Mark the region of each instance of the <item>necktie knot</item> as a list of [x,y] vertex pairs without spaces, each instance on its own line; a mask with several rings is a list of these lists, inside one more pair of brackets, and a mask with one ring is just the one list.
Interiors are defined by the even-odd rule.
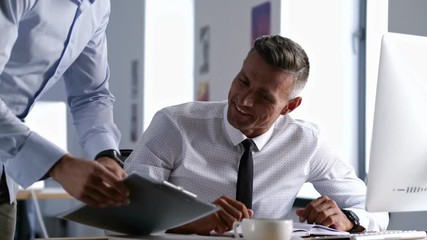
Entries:
[[245,151],[252,151],[252,150],[254,146],[254,142],[250,139],[244,139],[246,140],[242,141],[242,145],[244,146]]

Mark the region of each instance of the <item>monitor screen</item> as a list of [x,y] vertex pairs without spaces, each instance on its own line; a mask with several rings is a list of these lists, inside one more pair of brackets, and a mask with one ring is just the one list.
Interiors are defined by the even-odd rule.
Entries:
[[366,209],[371,212],[384,211],[388,212],[421,211],[427,210],[427,37],[393,33],[387,33],[382,37],[375,107],[367,187]]

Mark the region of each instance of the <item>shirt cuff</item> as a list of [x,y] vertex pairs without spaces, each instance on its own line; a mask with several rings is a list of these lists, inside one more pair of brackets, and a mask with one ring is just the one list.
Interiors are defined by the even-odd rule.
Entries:
[[85,151],[89,154],[89,158],[91,159],[95,159],[95,156],[102,151],[109,149],[111,149],[115,150],[119,152],[119,149],[117,140],[113,138],[110,134],[106,133],[104,134],[98,134],[94,137],[87,141],[86,142],[84,146]]
[[379,213],[370,213],[363,209],[351,208],[347,210],[352,210],[359,218],[360,225],[364,227],[367,231],[381,231],[386,230],[388,223],[389,218],[388,217],[388,213],[383,212]]
[[13,158],[8,160],[5,166],[7,174],[17,183],[25,189],[35,182],[43,178],[53,165],[64,156],[67,152],[51,142],[34,132],[31,132],[29,136],[20,150]]

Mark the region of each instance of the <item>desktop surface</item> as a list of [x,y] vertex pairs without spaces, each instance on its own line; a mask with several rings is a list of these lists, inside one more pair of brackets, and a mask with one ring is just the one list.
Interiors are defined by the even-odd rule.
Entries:
[[[386,240],[395,239],[412,239],[427,240],[425,232],[419,231],[400,231],[397,230],[393,231],[388,231],[382,234],[376,233],[353,234],[342,236],[326,236],[306,237],[292,236],[291,240],[339,240],[343,239],[350,240],[373,240],[388,239]],[[236,239],[231,236],[210,236],[194,235],[178,234],[162,233],[152,234],[153,235],[136,237],[122,235],[99,237],[75,237],[53,238],[48,238],[51,240],[132,240],[136,239],[143,240],[211,240],[225,240]],[[269,240],[267,239],[259,239],[262,240]]]
[[22,200],[31,199],[33,192],[36,199],[75,199],[61,187],[45,187],[47,188],[33,190],[35,189],[20,189],[17,194],[17,200]]
[[401,230],[386,230],[388,231],[378,232],[356,233],[344,236],[320,236],[308,237],[307,240],[364,240],[381,240],[385,239],[390,240],[416,240],[414,239],[423,240],[427,240],[426,232],[422,231],[410,230],[405,231]]
[[211,236],[193,235],[179,234],[161,233],[157,233],[159,234],[154,234],[147,236],[142,236],[136,237],[119,235],[115,236],[95,237],[69,237],[49,238],[49,240],[136,240],[134,239],[143,240],[197,240],[227,240],[234,239],[229,236]]

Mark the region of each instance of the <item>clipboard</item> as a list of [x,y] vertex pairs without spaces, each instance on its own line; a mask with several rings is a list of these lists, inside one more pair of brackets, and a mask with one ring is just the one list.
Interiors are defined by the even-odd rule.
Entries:
[[125,206],[101,208],[91,207],[86,205],[80,206],[74,209],[61,214],[57,217],[64,219],[95,227],[119,233],[140,236],[147,235],[162,231],[188,223],[218,211],[219,207],[211,203],[198,199],[196,195],[185,190],[166,181],[160,182],[148,177],[133,172],[124,179],[124,184],[129,188],[130,194],[130,204]]

